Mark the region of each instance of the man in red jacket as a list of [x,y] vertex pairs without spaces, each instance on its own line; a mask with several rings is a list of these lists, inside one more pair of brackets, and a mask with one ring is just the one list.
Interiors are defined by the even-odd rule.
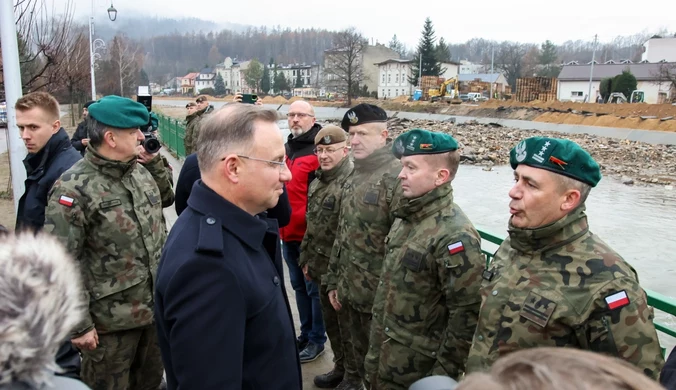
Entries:
[[313,361],[324,353],[324,344],[326,340],[325,327],[323,321],[319,293],[319,287],[315,282],[309,281],[305,278],[298,262],[300,254],[300,246],[306,230],[306,213],[309,184],[315,179],[315,171],[319,166],[318,158],[314,153],[314,139],[322,127],[315,122],[314,109],[310,104],[304,101],[296,101],[289,106],[288,121],[290,132],[286,145],[287,163],[292,175],[291,181],[287,183],[287,190],[292,210],[290,224],[280,229],[281,237],[283,244],[283,254],[289,270],[290,281],[296,295],[296,299],[301,325],[301,333],[297,340],[301,363]]

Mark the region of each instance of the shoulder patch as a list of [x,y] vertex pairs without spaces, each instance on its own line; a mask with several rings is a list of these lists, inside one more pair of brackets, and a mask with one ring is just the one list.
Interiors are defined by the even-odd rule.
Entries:
[[608,310],[618,309],[623,307],[629,305],[630,301],[627,295],[625,290],[618,291],[620,292],[613,293],[609,295],[604,298],[606,302]]
[[459,241],[448,245],[447,247],[450,254],[450,255],[454,255],[465,251],[464,245],[463,245],[462,241]]
[[63,195],[61,195],[58,202],[62,205],[68,207],[72,207],[74,202],[74,199],[70,197]]

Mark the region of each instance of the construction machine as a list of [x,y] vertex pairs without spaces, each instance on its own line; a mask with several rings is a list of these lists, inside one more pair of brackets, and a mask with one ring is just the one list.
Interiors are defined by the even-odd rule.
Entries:
[[645,92],[641,90],[633,90],[628,101],[626,97],[622,92],[617,92],[611,93],[608,99],[608,103],[628,103],[626,102],[633,103],[640,103],[645,102]]
[[451,104],[460,104],[463,102],[459,97],[459,83],[457,77],[453,77],[446,80],[440,85],[438,89],[429,89],[428,93],[430,98],[431,102],[442,100],[450,101]]

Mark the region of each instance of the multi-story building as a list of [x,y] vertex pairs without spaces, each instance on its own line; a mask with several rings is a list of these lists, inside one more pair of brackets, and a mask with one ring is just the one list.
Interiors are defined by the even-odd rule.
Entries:
[[485,66],[480,64],[476,64],[466,60],[462,60],[460,61],[459,70],[459,74],[481,74],[485,73]]
[[667,37],[665,38],[655,37],[650,39],[643,44],[643,51],[641,60],[651,63],[666,62],[676,62],[676,37]]
[[[312,64],[307,64],[303,63],[299,64],[273,64],[269,66],[269,75],[272,85],[274,82],[274,76],[275,72],[283,74],[292,90],[300,87],[305,90],[297,95],[294,92],[294,96],[314,97],[312,96],[307,96],[308,93],[313,94],[309,89],[317,89],[318,91],[321,81],[321,69],[319,65],[313,62]],[[301,85],[297,87],[297,81],[300,74]],[[281,92],[273,89],[269,93],[274,94]]]
[[[399,54],[395,51],[382,44],[365,45],[360,55],[356,60],[361,71],[361,80],[359,84],[359,88],[367,87],[369,92],[377,92],[379,83],[379,68],[378,64],[392,58],[399,58]],[[344,82],[339,75],[335,74],[341,71],[335,69],[341,67],[336,65],[343,61],[346,51],[340,47],[336,49],[329,49],[324,52],[324,82],[328,90],[334,92],[341,88],[345,88]]]
[[214,88],[215,84],[216,74],[213,70],[209,68],[204,68],[198,75],[195,80],[195,94],[200,94],[200,91],[207,88]]
[[195,80],[199,74],[198,72],[191,72],[193,73],[189,73],[181,78],[181,88],[180,92],[185,95],[186,94],[194,94],[195,86]]
[[244,72],[248,67],[250,61],[238,62],[235,58],[234,60],[230,57],[226,57],[223,63],[217,64],[214,69],[216,75],[220,75],[223,79],[226,91],[226,94],[243,93],[251,93],[253,92],[246,82],[244,76]]
[[[408,96],[412,95],[415,88],[409,81],[409,77],[416,77],[412,73],[413,60],[389,59],[376,64],[379,70],[379,75],[377,91],[378,93],[378,98],[394,98],[398,96]],[[457,77],[459,73],[459,63],[451,62],[441,62],[442,74],[438,77],[446,79]]]

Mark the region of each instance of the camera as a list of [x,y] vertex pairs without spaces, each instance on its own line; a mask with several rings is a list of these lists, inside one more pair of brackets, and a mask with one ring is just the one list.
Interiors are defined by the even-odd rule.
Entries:
[[255,104],[258,99],[258,96],[255,94],[242,94],[242,98],[241,102],[244,103],[251,104]]
[[137,102],[142,103],[147,109],[150,115],[148,124],[139,128],[145,137],[141,144],[142,144],[147,153],[152,154],[157,153],[161,148],[161,143],[153,133],[153,132],[157,130],[157,117],[152,111],[152,95],[150,95],[148,87],[144,87],[138,86]]

